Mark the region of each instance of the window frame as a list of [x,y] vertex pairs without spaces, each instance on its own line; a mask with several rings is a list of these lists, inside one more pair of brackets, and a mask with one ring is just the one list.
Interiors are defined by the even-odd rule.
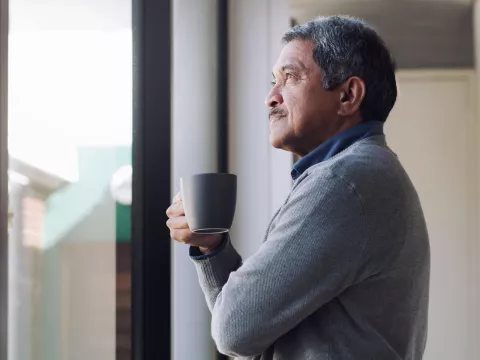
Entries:
[[132,360],[155,359],[170,359],[172,354],[171,345],[171,320],[170,316],[171,302],[170,290],[171,286],[171,243],[169,231],[165,224],[167,219],[165,212],[171,202],[171,68],[172,42],[172,5],[170,0],[132,0],[133,75],[133,135],[132,158],[133,177],[132,226]]

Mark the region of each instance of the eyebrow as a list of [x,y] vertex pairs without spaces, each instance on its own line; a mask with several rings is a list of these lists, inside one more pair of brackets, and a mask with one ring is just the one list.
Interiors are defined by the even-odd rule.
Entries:
[[301,64],[295,64],[291,63],[282,66],[281,71],[290,70],[298,71],[300,68],[300,70],[304,69],[304,66]]
[[[285,70],[290,70],[295,71],[304,70],[306,69],[304,65],[300,63],[296,64],[292,63],[288,63],[288,64],[283,65],[280,70],[281,72],[285,72]],[[272,76],[275,77],[274,71],[273,73],[272,71]]]

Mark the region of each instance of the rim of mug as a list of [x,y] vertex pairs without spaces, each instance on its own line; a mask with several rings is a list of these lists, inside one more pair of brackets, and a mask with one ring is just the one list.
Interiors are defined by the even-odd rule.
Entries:
[[181,180],[198,177],[207,176],[220,176],[231,177],[235,177],[236,179],[237,175],[236,174],[226,173],[198,173],[200,174],[195,174],[181,177],[180,180]]
[[[229,229],[221,228],[206,228],[202,229],[198,229],[192,230],[193,233],[198,234],[218,234],[225,233],[229,232]],[[213,230],[215,231],[212,231]]]

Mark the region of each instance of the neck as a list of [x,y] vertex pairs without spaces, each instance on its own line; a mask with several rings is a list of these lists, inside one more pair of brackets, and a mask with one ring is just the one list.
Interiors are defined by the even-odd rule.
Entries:
[[312,137],[310,141],[302,140],[302,144],[295,151],[291,151],[297,156],[302,157],[306,155],[331,138],[351,128],[356,126],[361,123],[361,117],[353,117],[351,118],[341,118],[331,122],[329,127],[322,128],[319,135]]

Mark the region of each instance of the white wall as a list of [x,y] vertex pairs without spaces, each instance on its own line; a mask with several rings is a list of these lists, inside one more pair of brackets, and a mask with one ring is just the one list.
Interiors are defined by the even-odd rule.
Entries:
[[400,158],[418,191],[425,215],[430,238],[432,263],[431,270],[429,321],[429,334],[425,360],[443,360],[456,359],[463,360],[478,359],[479,351],[478,347],[480,315],[478,297],[480,283],[478,243],[480,239],[478,229],[479,206],[478,195],[478,162],[480,157],[478,150],[478,122],[475,86],[475,74],[473,70],[445,71],[420,71],[398,72],[397,79],[399,93],[397,102],[386,124],[387,141]]
[[[476,129],[477,139],[480,139],[480,1],[475,1],[473,5],[474,41],[475,59],[476,90],[475,99],[477,113],[476,120],[477,127]],[[477,199],[479,205],[480,203],[480,146],[477,141],[477,152],[479,156],[477,160]],[[474,295],[474,304],[480,304],[480,285]],[[480,241],[478,241],[476,251],[477,259],[480,259]],[[475,329],[479,339],[480,337],[480,323],[477,323]],[[480,236],[480,222],[477,217],[477,231]],[[477,269],[478,278],[477,283],[480,283],[480,265]],[[477,354],[480,354],[480,343],[477,343]]]
[[[289,21],[287,1],[248,1],[229,1],[229,152],[230,172],[237,174],[239,187],[237,208],[233,236],[240,251],[245,255],[253,252],[261,242],[270,217],[286,196],[290,187],[291,155],[272,150],[269,143],[267,110],[263,102],[269,90],[271,69],[281,48],[280,39],[282,34],[288,27]],[[172,196],[179,190],[179,177],[196,173],[217,171],[217,95],[217,1],[175,0],[173,4],[174,33],[173,44],[173,110],[172,133],[173,145]],[[210,316],[198,283],[197,276],[189,258],[187,246],[173,244],[172,287],[173,360],[212,359],[214,351],[210,333]]]
[[[173,5],[173,55],[172,146],[173,150],[172,183],[172,197],[179,189],[179,178],[197,173],[217,171],[217,92],[217,0],[174,0]],[[213,358],[214,348],[210,333],[210,315],[203,294],[200,289],[196,273],[188,254],[188,247],[174,242],[172,252],[172,292],[173,360],[209,360]]]
[[[7,107],[8,99],[7,95],[8,57],[8,30],[9,26],[8,21],[8,0],[0,0],[0,150],[0,215],[2,219],[0,226],[0,236],[2,240],[0,247],[0,256],[3,260],[8,254],[8,247],[5,238],[8,236],[7,231],[7,223],[4,219],[8,216],[8,178],[7,174],[8,164],[8,154],[4,151],[7,141]],[[9,358],[13,353],[7,353],[7,347],[13,339],[8,338],[10,328],[7,327],[7,320],[9,315],[8,300],[8,291],[11,284],[8,280],[7,276],[8,272],[8,263],[2,261],[0,273],[0,358]]]
[[238,175],[238,198],[235,219],[232,231],[232,238],[237,249],[244,256],[249,256],[255,252],[261,243],[271,217],[281,205],[288,194],[291,184],[290,174],[292,163],[292,155],[286,152],[273,149],[269,142],[268,108],[263,104],[270,88],[271,70],[282,47],[280,39],[289,26],[289,9],[287,0],[246,0],[240,1],[230,0],[229,5],[229,132],[229,171]]

